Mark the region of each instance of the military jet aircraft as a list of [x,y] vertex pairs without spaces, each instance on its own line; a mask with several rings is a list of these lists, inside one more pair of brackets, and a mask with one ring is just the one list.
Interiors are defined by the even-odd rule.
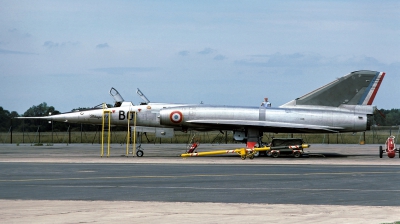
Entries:
[[[124,101],[122,97],[114,96],[116,103],[114,107],[108,108],[110,116],[111,125],[127,126],[129,119],[132,125],[134,111],[136,114],[136,125],[156,129],[156,134],[160,137],[173,135],[174,130],[186,131],[190,130],[207,131],[212,130],[233,131],[234,140],[246,142],[246,148],[253,148],[260,140],[264,132],[287,133],[324,133],[357,132],[369,130],[374,109],[372,104],[386,73],[364,70],[350,73],[309,93],[278,107],[267,107],[221,106],[198,104],[177,104],[155,103],[146,102],[140,105],[134,105],[130,102]],[[103,109],[92,109],[94,110],[83,111],[40,117],[31,117],[27,119],[44,119],[73,123],[102,124]]]

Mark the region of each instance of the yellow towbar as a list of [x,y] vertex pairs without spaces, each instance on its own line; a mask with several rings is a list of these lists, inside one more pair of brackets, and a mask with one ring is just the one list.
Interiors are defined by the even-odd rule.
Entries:
[[307,148],[310,146],[307,144],[304,144],[300,145],[286,146],[282,146],[272,147],[266,146],[259,148],[250,149],[244,148],[239,148],[231,150],[222,150],[212,151],[193,153],[187,153],[181,154],[181,157],[192,157],[203,156],[218,155],[223,154],[236,153],[241,156],[242,161],[243,160],[247,158],[252,159],[253,159],[255,154],[256,153],[260,151],[278,151],[284,149],[289,149],[294,151],[292,152],[297,152],[302,153],[302,148]]

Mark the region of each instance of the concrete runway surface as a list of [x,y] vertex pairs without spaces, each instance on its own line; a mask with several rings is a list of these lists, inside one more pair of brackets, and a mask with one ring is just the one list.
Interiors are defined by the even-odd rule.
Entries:
[[[0,214],[3,223],[109,223],[113,222],[128,223],[175,223],[179,222],[204,223],[364,223],[392,223],[400,220],[400,158],[378,158],[378,145],[313,145],[304,151],[310,156],[301,158],[283,157],[278,158],[258,157],[252,160],[241,160],[239,156],[234,154],[218,156],[182,158],[178,156],[185,151],[186,146],[181,144],[142,144],[145,151],[144,157],[125,157],[126,145],[112,144],[109,157],[100,157],[100,145],[82,144],[63,145],[61,144],[41,146],[1,144],[0,149]],[[242,144],[215,145],[205,144],[199,146],[198,151],[241,148]]]

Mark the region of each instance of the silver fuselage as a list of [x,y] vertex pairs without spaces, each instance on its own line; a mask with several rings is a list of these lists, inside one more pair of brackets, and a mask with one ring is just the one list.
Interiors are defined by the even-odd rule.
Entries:
[[[332,108],[329,111],[327,108],[321,109],[315,109],[275,108],[243,107],[221,106],[203,106],[189,106],[170,108],[164,109],[160,111],[160,124],[167,126],[179,126],[183,128],[194,129],[216,129],[225,130],[255,128],[261,131],[268,132],[302,133],[309,132],[352,132],[365,131],[367,128],[367,114],[359,113],[345,109]],[[177,122],[171,118],[171,113],[182,112],[182,121]]]
[[109,108],[105,110],[101,109],[86,110],[44,117],[49,120],[73,123],[95,124],[100,125],[103,123],[103,117],[106,125],[109,121],[109,115],[111,125],[120,126],[127,126],[129,121],[129,125],[145,126],[152,127],[167,127],[185,131],[190,130],[245,130],[250,128],[265,132],[300,133],[304,133],[311,132],[315,133],[334,132],[355,132],[367,130],[367,113],[358,112],[344,108],[325,108],[321,109],[315,108],[271,108],[247,107],[219,106],[152,103],[145,105],[139,105],[135,106],[130,103],[117,107]]

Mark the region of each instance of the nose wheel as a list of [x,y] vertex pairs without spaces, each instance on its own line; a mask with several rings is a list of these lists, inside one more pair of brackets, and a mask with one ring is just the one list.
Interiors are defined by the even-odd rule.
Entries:
[[141,150],[137,150],[136,155],[138,157],[142,157],[144,154],[145,153]]
[[139,144],[136,148],[136,156],[139,157],[143,157],[144,153],[143,148],[142,149],[141,144]]

